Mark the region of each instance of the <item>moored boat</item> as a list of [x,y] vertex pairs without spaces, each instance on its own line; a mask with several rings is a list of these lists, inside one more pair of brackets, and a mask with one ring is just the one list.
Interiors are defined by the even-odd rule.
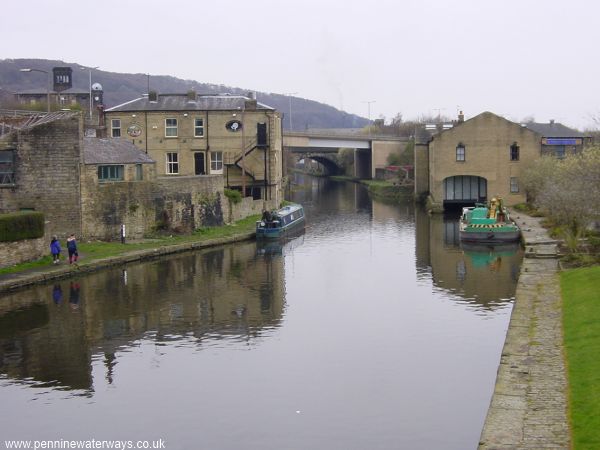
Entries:
[[277,239],[304,227],[305,221],[303,207],[298,204],[291,204],[273,212],[265,211],[261,220],[256,222],[256,235],[257,239]]
[[460,229],[459,233],[461,241],[470,242],[487,242],[491,243],[500,242],[515,242],[519,241],[521,236],[519,227],[510,217],[508,210],[503,205],[502,199],[498,197],[492,199],[488,205],[482,204],[478,204],[474,207],[467,207],[463,208],[460,222]]

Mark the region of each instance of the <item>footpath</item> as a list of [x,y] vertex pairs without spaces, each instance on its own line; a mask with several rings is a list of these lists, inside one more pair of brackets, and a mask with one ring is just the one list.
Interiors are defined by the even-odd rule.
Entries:
[[520,213],[513,217],[521,227],[525,246],[525,255],[518,282],[515,301],[501,358],[494,392],[479,443],[479,450],[522,449],[570,449],[570,437],[567,413],[567,383],[563,341],[562,316],[557,243],[548,237],[546,230],[540,224],[540,219]]
[[49,264],[48,266],[33,268],[14,273],[0,275],[0,293],[47,281],[67,278],[85,273],[92,272],[137,261],[148,260],[171,254],[217,246],[250,239],[256,234],[252,231],[231,236],[184,243],[161,246],[154,248],[133,251],[110,257],[86,260],[86,255],[81,254],[78,263],[70,265],[64,260],[58,265]]

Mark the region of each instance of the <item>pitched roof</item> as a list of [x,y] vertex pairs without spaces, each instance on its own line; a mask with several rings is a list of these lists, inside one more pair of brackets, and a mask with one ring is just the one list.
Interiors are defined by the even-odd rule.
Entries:
[[[245,108],[246,102],[253,100],[244,96],[229,94],[207,95],[198,95],[195,100],[190,100],[186,94],[159,94],[156,101],[150,101],[147,96],[136,99],[108,109],[107,108],[106,112],[124,111],[122,112],[141,111],[202,111],[225,110],[241,110]],[[273,108],[257,101],[256,109],[261,110],[275,110]]]
[[569,138],[567,137],[585,137],[585,135],[577,130],[569,128],[562,124],[551,121],[552,122],[546,123],[537,123],[533,122],[524,124],[526,127],[536,132],[544,137]]
[[122,164],[145,163],[155,163],[147,154],[140,150],[127,140],[115,138],[96,138],[86,137],[84,140],[84,164]]
[[[70,88],[59,92],[58,94],[62,94],[62,93],[66,94],[77,95],[89,95],[89,90],[82,89],[78,88]],[[18,95],[48,95],[48,90],[32,89],[17,92]],[[54,90],[50,90],[50,95],[55,95],[58,93]]]

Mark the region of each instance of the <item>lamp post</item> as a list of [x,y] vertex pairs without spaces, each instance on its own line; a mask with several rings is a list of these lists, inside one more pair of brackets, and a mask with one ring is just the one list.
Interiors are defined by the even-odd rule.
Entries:
[[92,97],[92,70],[100,68],[98,67],[100,66],[97,66],[93,67],[81,67],[81,70],[85,70],[88,69],[89,73],[89,116],[90,122],[92,119],[92,106],[93,102]]
[[50,113],[50,81],[51,73],[48,71],[40,69],[28,68],[24,68],[19,70],[21,71],[19,72],[36,72],[45,73],[47,76],[47,83],[46,87],[47,95],[47,112]]
[[371,121],[370,116],[371,118],[370,109],[371,104],[376,102],[375,100],[371,100],[369,101],[363,101],[363,103],[366,103],[368,107],[368,121],[369,125],[368,130],[368,134],[370,137],[371,133]]
[[289,115],[290,131],[293,131],[292,114],[292,97],[290,96],[298,94],[298,92],[292,92],[283,94],[289,97]]

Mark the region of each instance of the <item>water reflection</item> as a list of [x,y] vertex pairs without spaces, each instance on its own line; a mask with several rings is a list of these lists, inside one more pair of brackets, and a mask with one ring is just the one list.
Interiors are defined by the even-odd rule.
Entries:
[[120,349],[132,346],[139,339],[150,339],[158,344],[181,341],[200,348],[230,339],[250,342],[267,330],[278,327],[282,319],[285,305],[283,258],[258,251],[254,241],[243,244],[158,260],[149,264],[128,265],[126,269],[109,270],[72,280],[37,287],[5,296],[0,305],[0,372],[13,379],[92,392],[94,388],[91,373],[92,355],[100,353],[106,367],[106,378],[110,384],[118,374],[116,353]]
[[426,280],[430,278],[437,287],[451,291],[475,307],[489,309],[504,305],[514,297],[523,252],[519,243],[489,245],[461,243],[459,237],[459,220],[458,216],[430,215],[422,210],[417,210],[416,252],[417,270],[420,278]]

